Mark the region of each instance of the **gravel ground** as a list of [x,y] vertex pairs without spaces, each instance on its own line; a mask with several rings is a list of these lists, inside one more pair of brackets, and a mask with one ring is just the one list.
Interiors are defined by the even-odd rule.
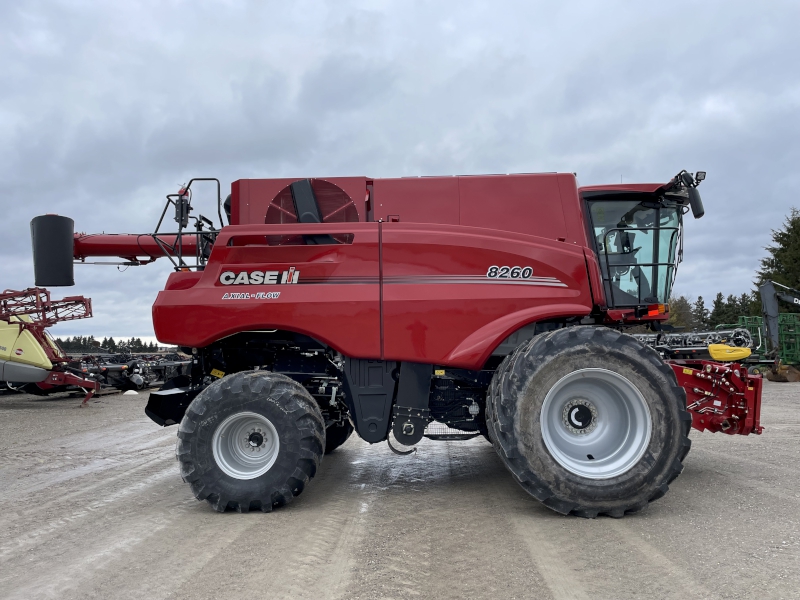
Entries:
[[415,456],[394,456],[384,444],[372,447],[354,438],[324,460],[320,472],[304,494],[288,506],[269,514],[218,514],[195,499],[180,478],[174,455],[175,428],[160,429],[142,414],[146,396],[107,396],[78,409],[79,399],[67,397],[0,396],[0,598],[395,598],[592,598],[800,598],[800,492],[800,384],[765,383],[762,436],[737,437],[695,432],[685,469],[666,496],[640,513],[620,520],[564,518],[544,508],[519,488],[486,441],[422,442]]

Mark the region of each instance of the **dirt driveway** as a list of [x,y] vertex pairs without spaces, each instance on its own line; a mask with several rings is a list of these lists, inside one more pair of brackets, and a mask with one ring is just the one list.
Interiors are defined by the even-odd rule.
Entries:
[[269,514],[218,514],[195,500],[179,476],[174,454],[175,428],[160,429],[142,414],[147,395],[105,397],[80,410],[75,397],[45,398],[17,395],[0,396],[0,598],[314,598],[444,599],[449,598],[800,598],[800,384],[766,384],[762,436],[741,438],[692,432],[693,450],[667,496],[640,513],[620,520],[564,518],[540,506],[519,488],[486,441],[423,442],[413,457],[396,456],[383,444],[372,447],[354,438],[325,459],[316,479],[295,503]]

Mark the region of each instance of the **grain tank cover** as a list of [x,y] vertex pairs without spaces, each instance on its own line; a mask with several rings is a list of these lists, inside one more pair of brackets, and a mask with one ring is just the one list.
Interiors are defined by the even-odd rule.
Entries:
[[71,218],[50,214],[35,217],[31,222],[31,232],[35,278],[35,285],[44,287],[67,286],[74,286],[73,263],[74,222]]

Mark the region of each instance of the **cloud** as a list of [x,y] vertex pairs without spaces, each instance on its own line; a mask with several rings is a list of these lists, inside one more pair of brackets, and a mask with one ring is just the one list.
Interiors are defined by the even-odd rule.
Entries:
[[[765,6],[739,1],[638,3],[617,2],[426,2],[421,0],[320,2],[154,1],[111,3],[43,0],[0,5],[0,192],[3,287],[20,288],[32,284],[28,221],[42,212],[69,214],[80,230],[146,232],[154,228],[165,195],[193,176],[218,176],[224,184],[245,177],[360,175],[383,176],[546,171],[577,172],[582,184],[665,180],[683,168],[709,171],[701,190],[708,211],[703,220],[686,222],[685,260],[679,272],[675,291],[695,296],[746,292],[770,235],[793,205],[800,178],[800,80],[795,64],[800,48],[794,29],[800,10],[795,2],[772,1]],[[120,274],[111,267],[79,267],[75,292],[93,296],[96,316],[90,321],[63,325],[65,332],[123,336],[152,334],[149,307],[170,268],[152,264]],[[214,213],[209,190],[195,197]]]

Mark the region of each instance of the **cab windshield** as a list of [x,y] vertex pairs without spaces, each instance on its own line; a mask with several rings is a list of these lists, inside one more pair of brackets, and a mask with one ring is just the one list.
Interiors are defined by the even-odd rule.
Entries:
[[677,266],[680,234],[681,213],[678,207],[634,200],[587,200],[594,238],[603,276],[606,298],[609,306],[615,307],[643,305],[668,302]]

